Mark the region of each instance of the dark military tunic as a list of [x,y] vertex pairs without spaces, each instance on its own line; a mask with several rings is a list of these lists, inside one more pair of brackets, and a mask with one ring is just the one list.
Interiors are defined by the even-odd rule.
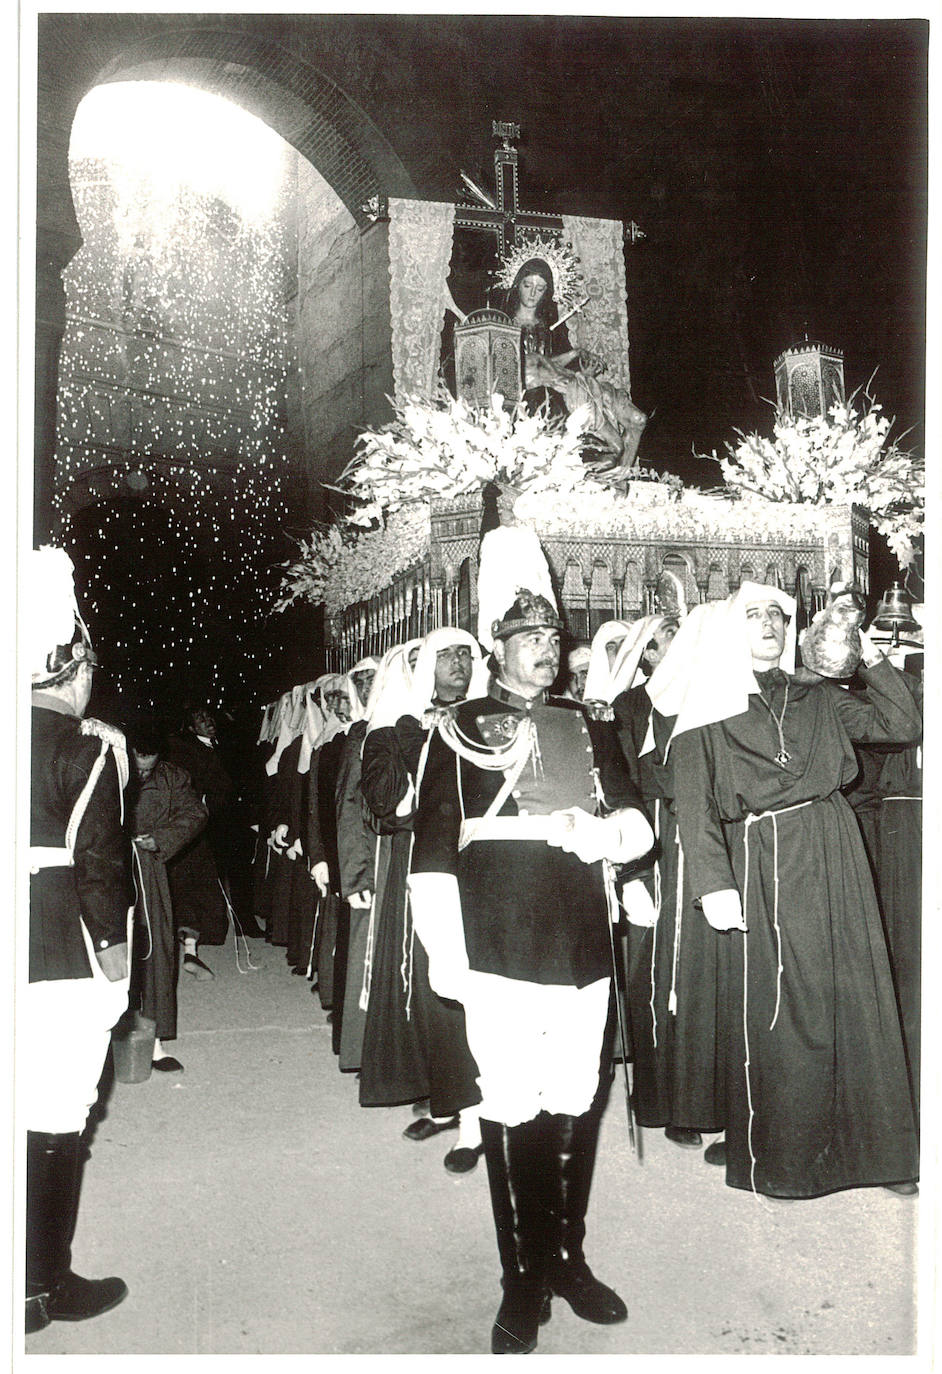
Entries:
[[[505,782],[503,772],[484,769],[458,756],[437,733],[432,739],[422,787],[413,871],[454,873],[458,878],[470,969],[541,984],[583,987],[611,974],[611,952],[601,863],[587,865],[575,856],[538,840],[477,840],[457,850],[461,819],[483,816]],[[573,806],[596,815],[600,791],[602,813],[630,807],[643,810],[639,793],[630,778],[611,722],[591,720],[580,703],[542,693],[529,703],[492,679],[487,696],[459,704],[455,711],[456,726],[471,745],[481,749],[508,743],[525,715],[535,724],[539,755],[528,760],[500,816],[542,816]]]
[[[132,899],[129,877],[129,847],[121,826],[120,784],[114,757],[110,754],[93,790],[75,838],[73,867],[50,867],[30,875],[29,982],[93,977],[81,930],[83,921],[97,950],[127,941],[127,915]],[[75,803],[85,787],[103,744],[94,733],[83,733],[82,721],[34,695],[32,715],[31,846],[63,848],[66,830]]]

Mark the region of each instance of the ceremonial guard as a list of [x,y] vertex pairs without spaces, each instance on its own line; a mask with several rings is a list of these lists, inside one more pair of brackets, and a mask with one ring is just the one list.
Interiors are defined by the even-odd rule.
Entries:
[[26,1230],[26,1332],[36,1332],[54,1320],[75,1321],[97,1316],[121,1302],[129,1290],[120,1278],[88,1280],[71,1271],[71,1245],[77,1220],[83,1157],[82,1134],[109,1048],[110,1031],[128,1005],[130,889],[128,845],[122,830],[122,800],[129,769],[123,735],[100,721],[82,719],[90,697],[95,656],[75,601],[71,562],[63,550],[46,548],[33,552],[29,575],[32,688],[29,981],[17,1000],[17,1074],[22,1093],[18,1103],[27,1128]]
[[533,1349],[554,1292],[586,1320],[612,1324],[628,1316],[622,1299],[594,1277],[583,1256],[582,1243],[600,1120],[600,1062],[610,1003],[612,946],[608,926],[613,908],[606,881],[612,864],[628,864],[648,854],[654,838],[622,759],[612,725],[591,720],[577,703],[547,696],[559,668],[561,626],[543,553],[532,530],[501,527],[483,540],[479,586],[479,639],[493,649],[493,672],[486,695],[460,704],[436,727],[422,782],[415,830],[438,827],[438,844],[425,852],[427,898],[438,887],[440,941],[428,941],[431,987],[464,1003],[468,1042],[479,1069],[481,1128],[505,1292],[492,1332],[493,1353],[526,1353]]

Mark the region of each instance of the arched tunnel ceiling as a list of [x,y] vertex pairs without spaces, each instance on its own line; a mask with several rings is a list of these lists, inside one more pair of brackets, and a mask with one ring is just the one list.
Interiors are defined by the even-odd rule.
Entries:
[[491,177],[492,118],[521,122],[521,193],[527,207],[635,220],[647,237],[628,253],[633,385],[638,403],[654,414],[647,440],[664,451],[716,446],[735,423],[748,427],[766,419],[773,358],[805,331],[845,349],[849,385],[864,383],[877,366],[879,399],[907,425],[920,423],[924,396],[927,25],[922,21],[655,20],[562,17],[282,15],[56,15],[39,17],[40,197],[62,195],[54,160],[66,134],[57,124],[88,82],[123,74],[129,63],[208,54],[288,84],[287,69],[311,71],[341,102],[334,122],[389,193],[411,186],[421,199],[455,199],[460,168],[483,181]]

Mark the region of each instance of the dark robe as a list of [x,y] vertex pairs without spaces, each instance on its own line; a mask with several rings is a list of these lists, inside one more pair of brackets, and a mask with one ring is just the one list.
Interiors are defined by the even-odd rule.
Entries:
[[[615,725],[632,777],[641,793],[658,840],[658,894],[645,874],[651,895],[660,897],[660,916],[654,928],[627,925],[627,989],[633,1064],[633,1102],[638,1124],[649,1127],[678,1126],[711,1132],[722,1130],[724,1089],[717,1048],[717,1027],[719,936],[693,906],[693,894],[684,868],[680,907],[677,901],[678,873],[683,868],[674,805],[670,762],[663,761],[671,723],[654,711],[643,682],[614,700]],[[641,754],[653,715],[655,750]]]
[[[390,858],[390,836],[378,836],[368,821],[360,788],[361,750],[366,731],[366,720],[352,724],[344,740],[335,789],[338,856],[342,897],[346,903],[352,895],[368,889],[374,896],[374,905],[381,900]],[[371,909],[347,906],[348,917],[343,942],[338,937],[338,952],[344,963],[342,984],[334,983],[335,1019],[338,1001],[342,998],[339,1064],[342,1071],[360,1070],[366,1010],[360,1005],[368,951]],[[334,978],[340,978],[339,958]]]
[[[328,867],[328,893],[317,901],[316,922],[312,935],[311,963],[322,1008],[333,1009],[338,930],[342,916],[345,928],[347,919],[343,913],[344,905],[340,896],[340,876],[337,840],[337,817],[335,799],[337,776],[346,734],[341,731],[312,754],[308,791],[306,846],[311,864],[325,862]],[[338,1054],[342,1018],[338,1006],[333,1019],[333,1051]]]
[[[293,841],[288,832],[285,846],[280,852],[272,848],[269,866],[269,900],[267,914],[267,937],[270,943],[284,948],[288,945],[291,920],[292,896],[297,883],[297,859],[287,858],[287,849]],[[281,825],[290,833],[292,809],[295,804],[294,795],[298,782],[297,766],[302,742],[299,734],[282,750],[268,795],[268,826],[265,837]]]
[[294,969],[307,971],[310,962],[312,938],[318,891],[310,872],[312,860],[308,850],[308,820],[311,768],[303,772],[298,771],[302,745],[299,737],[298,748],[293,754],[294,769],[288,781],[287,798],[288,848],[300,845],[301,853],[288,862],[293,864],[288,905],[286,955],[288,964]]
[[169,1040],[176,1037],[176,935],[167,863],[207,825],[208,811],[194,791],[188,774],[182,769],[161,759],[146,780],[131,784],[127,792],[130,834],[151,834],[159,847],[155,852],[135,848],[135,877],[139,886],[135,908],[135,931],[132,966],[131,1004],[139,1004],[142,1015],[155,1021],[157,1038]]
[[362,1106],[393,1105],[428,1097],[432,1116],[444,1117],[480,1101],[476,1064],[467,1046],[463,1006],[441,998],[429,987],[428,959],[420,940],[415,937],[410,919],[407,884],[413,842],[411,814],[400,818],[394,814],[415,775],[425,735],[415,717],[405,716],[393,727],[378,728],[367,735],[363,751],[361,779],[362,794],[382,827],[391,833],[391,861],[381,907],[377,915],[371,990],[366,1018],[359,1097]]
[[[899,1007],[913,1099],[918,1115],[920,1066],[922,870],[922,784],[921,745],[897,746],[873,746],[858,748],[861,776],[847,795],[858,817],[873,870]],[[921,710],[922,685],[918,678],[905,673],[904,680]]]
[[267,741],[258,747],[257,756],[260,776],[256,817],[258,829],[255,838],[255,850],[253,864],[253,903],[256,920],[265,928],[267,934],[270,920],[274,880],[272,872],[272,851],[267,841],[272,829],[273,796],[277,780],[267,773],[265,766],[275,747]]
[[752,694],[746,713],[684,733],[671,746],[678,821],[692,887],[697,896],[734,887],[742,894],[748,933],[729,932],[722,937],[728,1001],[725,1011],[727,1183],[784,1197],[810,1197],[842,1189],[914,1179],[918,1170],[917,1142],[899,1020],[887,953],[869,867],[856,820],[840,790],[858,771],[851,741],[903,741],[915,739],[921,726],[911,696],[888,661],[861,673],[868,691],[856,697],[826,682],[805,683],[778,673],[758,675],[777,718],[782,715],[786,682],[789,696],[781,727],[790,761],[777,765],[778,737],[768,706]]

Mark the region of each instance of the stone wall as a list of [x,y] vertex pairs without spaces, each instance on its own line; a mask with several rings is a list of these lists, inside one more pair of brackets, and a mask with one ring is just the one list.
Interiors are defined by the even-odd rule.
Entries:
[[352,456],[356,434],[365,426],[383,424],[392,416],[386,397],[392,390],[391,333],[389,306],[388,225],[380,223],[361,232],[350,213],[324,179],[304,160],[298,157],[296,171],[297,274],[296,345],[308,505],[315,519],[326,514],[327,498],[321,483],[335,479]]

